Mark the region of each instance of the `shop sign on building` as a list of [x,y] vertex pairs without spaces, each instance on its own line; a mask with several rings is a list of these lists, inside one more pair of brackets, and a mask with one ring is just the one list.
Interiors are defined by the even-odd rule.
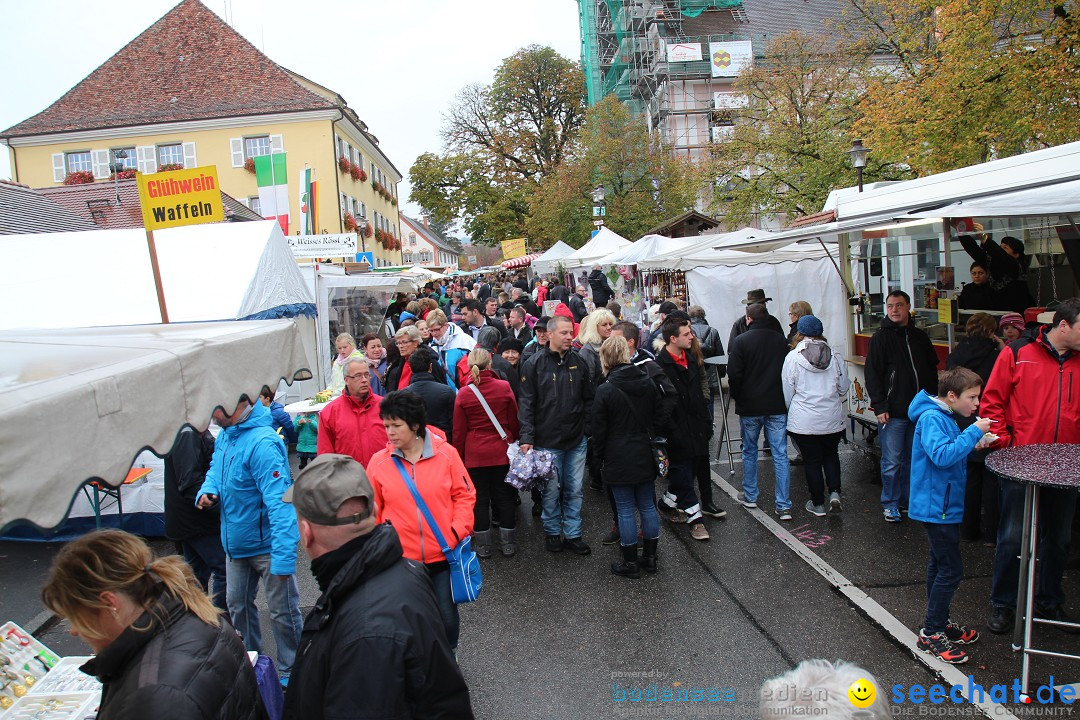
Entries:
[[689,62],[702,60],[702,48],[700,43],[671,43],[666,46],[667,50],[667,62]]
[[291,235],[286,237],[295,258],[347,257],[356,254],[358,243],[356,233],[335,234]]
[[502,251],[504,260],[508,260],[526,255],[525,238],[518,238],[501,242]]

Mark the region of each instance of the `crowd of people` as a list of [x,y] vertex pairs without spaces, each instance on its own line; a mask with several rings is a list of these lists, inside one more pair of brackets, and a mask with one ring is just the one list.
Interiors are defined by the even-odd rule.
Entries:
[[[551,454],[554,476],[531,494],[531,513],[541,520],[546,551],[583,556],[593,553],[581,523],[585,480],[607,497],[612,527],[601,543],[619,547],[610,572],[632,580],[659,571],[660,520],[682,526],[694,541],[710,540],[709,522],[727,516],[713,495],[709,453],[720,382],[726,377],[739,421],[744,464],[738,502],[750,509],[762,502],[757,467],[763,449],[775,469],[773,510],[780,521],[791,521],[789,437],[804,464],[811,516],[843,511],[839,447],[844,435],[848,372],[807,301],[791,303],[787,330],[769,311],[764,289],[750,289],[724,343],[701,309],[674,298],[659,304],[645,328],[625,318],[600,267],[572,290],[558,281],[486,277],[459,285],[429,284],[415,297],[399,296],[387,311],[395,330],[388,348],[377,335],[338,335],[330,385],[341,392],[320,411],[290,419],[268,393],[213,416],[222,430],[217,439],[188,430],[166,470],[184,514],[171,531],[191,566],[174,559],[149,560],[144,547],[108,539],[124,553],[119,566],[79,575],[72,567],[96,553],[102,566],[115,554],[92,535],[65,548],[44,593],[47,604],[100,646],[99,668],[114,644],[133,656],[174,640],[153,634],[181,621],[205,642],[190,651],[195,661],[223,663],[222,681],[247,683],[250,679],[231,663],[241,649],[262,650],[255,596],[261,582],[268,604],[287,717],[472,717],[469,694],[455,660],[461,627],[445,550],[470,538],[479,559],[516,556],[519,492],[506,483],[510,445]],[[973,318],[939,385],[935,348],[912,320],[908,296],[893,291],[866,358],[866,387],[880,427],[883,520],[901,523],[904,513],[926,525],[931,550],[927,612],[919,647],[951,663],[967,659],[959,645],[976,641],[978,632],[953,622],[948,609],[960,577],[958,538],[982,532],[997,539],[990,630],[1004,633],[1013,623],[1023,490],[1013,481],[992,479],[973,450],[1011,443],[1080,442],[1080,340],[1080,299],[1063,302],[1050,324],[1006,343],[983,318]],[[1048,618],[1063,619],[1061,581],[1076,493],[1044,503],[1046,533],[1036,610]],[[305,621],[301,616],[296,578],[298,546],[305,548],[322,595]],[[240,637],[221,641],[223,622],[190,588],[208,589],[213,578],[216,609],[225,611]],[[292,479],[286,444],[295,442],[302,470]],[[984,517],[979,502],[999,496],[1000,508]],[[220,526],[219,544],[207,518],[213,514]],[[1069,386],[1052,398],[1045,388]],[[983,388],[982,418],[974,419]],[[368,670],[349,674],[353,661]]]

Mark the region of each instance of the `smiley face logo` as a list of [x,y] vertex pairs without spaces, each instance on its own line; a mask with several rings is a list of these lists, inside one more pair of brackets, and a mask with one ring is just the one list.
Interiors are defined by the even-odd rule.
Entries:
[[849,687],[848,692],[848,697],[853,706],[860,708],[867,708],[876,700],[876,689],[874,685],[864,678],[860,678]]

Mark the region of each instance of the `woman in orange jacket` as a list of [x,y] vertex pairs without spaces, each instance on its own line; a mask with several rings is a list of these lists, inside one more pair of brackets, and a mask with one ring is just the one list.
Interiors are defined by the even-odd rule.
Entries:
[[438,542],[420,511],[394,460],[400,460],[427,506],[447,543],[452,547],[472,533],[476,493],[473,483],[455,448],[436,432],[427,432],[425,406],[419,396],[407,391],[393,391],[381,401],[380,412],[389,442],[385,448],[374,455],[367,467],[367,474],[373,487],[379,522],[389,521],[398,533],[405,557],[421,563],[429,573],[451,647],[457,649],[460,617],[451,595],[449,568]]

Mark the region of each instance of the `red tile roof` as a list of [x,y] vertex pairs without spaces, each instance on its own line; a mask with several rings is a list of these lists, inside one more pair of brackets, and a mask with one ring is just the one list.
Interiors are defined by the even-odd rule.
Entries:
[[285,69],[273,62],[198,0],[184,0],[86,77],[47,109],[0,133],[0,138],[246,115],[336,108],[336,104],[304,87]]

